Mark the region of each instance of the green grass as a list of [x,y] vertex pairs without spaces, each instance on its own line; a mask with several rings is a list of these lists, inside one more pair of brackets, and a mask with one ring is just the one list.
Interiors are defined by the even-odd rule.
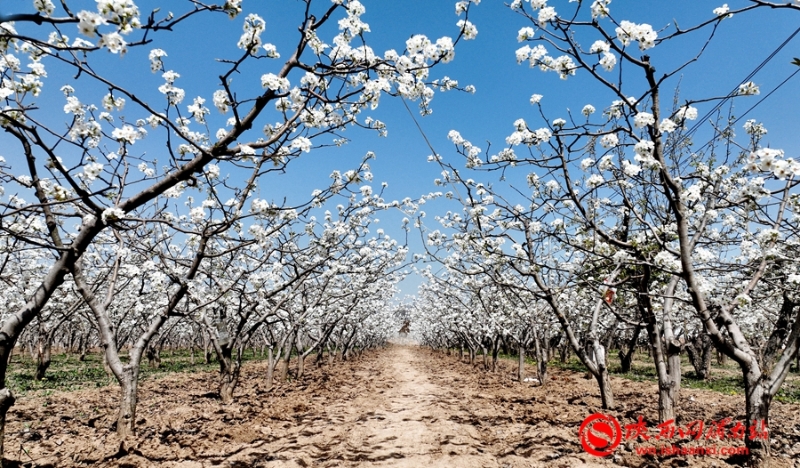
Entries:
[[786,380],[774,398],[774,400],[785,403],[800,403],[800,382],[797,378],[791,381]]
[[[36,362],[28,356],[15,355],[8,369],[7,386],[18,395],[24,395],[31,392],[46,393],[54,391],[71,391],[89,388],[94,388],[116,383],[114,377],[106,374],[102,364],[102,357],[98,352],[85,355],[85,360],[81,362],[76,354],[52,354],[50,365],[43,380],[38,381],[34,379]],[[217,371],[220,365],[214,360],[208,364],[204,363],[202,351],[195,351],[195,364],[191,363],[191,354],[189,350],[164,350],[161,354],[161,364],[159,368],[150,368],[145,357],[142,362],[140,380],[155,379],[172,373]],[[243,361],[261,360],[248,349],[244,354]],[[128,357],[123,354],[123,360]]]
[[[682,355],[681,365],[682,369],[682,388],[688,388],[714,391],[729,395],[744,395],[744,387],[741,372],[735,362],[728,360],[723,366],[713,360],[709,379],[703,380],[697,378],[687,356]],[[652,358],[645,353],[635,353],[630,372],[622,373],[615,351],[609,353],[609,370],[612,375],[634,381],[647,382],[657,382],[657,376]],[[774,399],[779,402],[795,404],[800,403],[800,374],[794,369],[792,370]],[[586,367],[574,356],[564,363],[557,360],[550,360],[548,366],[575,372],[587,372]],[[513,355],[510,359],[516,359]]]

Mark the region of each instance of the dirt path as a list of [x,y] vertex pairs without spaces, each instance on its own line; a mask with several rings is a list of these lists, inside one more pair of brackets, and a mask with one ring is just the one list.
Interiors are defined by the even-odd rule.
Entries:
[[[342,401],[326,407],[323,414],[304,422],[285,438],[271,442],[267,446],[273,449],[272,456],[281,458],[262,465],[270,467],[316,466],[323,467],[355,467],[370,466],[414,468],[425,467],[500,468],[550,466],[561,454],[544,453],[541,462],[532,459],[529,445],[524,456],[520,456],[504,442],[521,438],[530,430],[530,425],[512,421],[496,424],[496,413],[486,410],[496,396],[481,392],[480,386],[472,387],[462,373],[445,362],[436,362],[427,351],[412,346],[395,346],[380,354],[367,369],[358,371],[353,380],[354,386],[342,388],[348,396]],[[560,459],[556,466],[593,466],[580,459]],[[250,462],[257,463],[255,456]]]
[[352,400],[340,402],[326,409],[327,420],[334,422],[321,427],[311,424],[301,432],[314,432],[298,439],[296,454],[301,458],[307,454],[319,462],[330,461],[319,466],[454,467],[500,467],[495,456],[485,453],[478,430],[473,425],[456,422],[467,417],[458,408],[459,395],[432,382],[428,375],[429,370],[423,357],[408,347],[395,347],[392,351],[383,354],[376,364],[373,375],[359,375],[358,381],[368,380],[369,385],[358,392]]
[[[175,374],[141,383],[137,426],[139,435],[137,445],[122,453],[113,428],[117,394],[116,386],[22,397],[10,411],[6,443],[8,466],[133,468],[144,467],[182,468],[311,467],[479,467],[502,468],[541,467],[678,466],[727,467],[732,460],[716,457],[655,459],[637,456],[632,443],[622,444],[610,458],[596,458],[584,452],[578,439],[578,427],[587,416],[601,411],[595,383],[579,373],[551,369],[551,381],[543,387],[514,382],[514,363],[501,361],[498,371],[491,374],[451,357],[419,347],[396,345],[380,351],[367,353],[359,359],[318,368],[310,365],[305,379],[287,382],[268,392],[263,386],[264,363],[247,363],[234,404],[225,406],[214,395],[217,379],[214,373]],[[681,393],[683,423],[694,420],[714,421],[727,417],[742,421],[742,397],[684,388]],[[776,403],[772,407],[770,429],[774,436],[775,466],[788,468],[800,463],[800,412],[796,406]],[[655,422],[655,384],[613,378],[612,383],[619,406],[611,414],[625,424],[640,416]]]

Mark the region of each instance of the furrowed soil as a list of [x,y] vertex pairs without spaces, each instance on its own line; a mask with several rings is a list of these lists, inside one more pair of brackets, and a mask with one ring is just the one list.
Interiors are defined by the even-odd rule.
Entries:
[[[213,373],[174,374],[141,382],[136,441],[123,449],[113,429],[118,396],[116,386],[19,398],[9,413],[5,445],[7,466],[54,467],[299,467],[510,467],[680,466],[725,467],[742,461],[718,456],[638,456],[635,448],[655,445],[652,441],[626,440],[609,457],[597,458],[582,451],[578,430],[584,418],[601,410],[596,383],[578,372],[551,370],[551,380],[544,386],[513,381],[514,365],[503,360],[494,374],[450,356],[414,346],[394,345],[350,361],[316,368],[309,363],[306,378],[282,384],[268,393],[263,385],[264,363],[246,363],[234,405],[222,405],[214,393],[218,377]],[[744,422],[743,397],[723,395],[714,391],[683,389],[680,427],[696,419],[708,424],[726,418]],[[774,466],[800,466],[800,406],[774,402],[771,414]],[[655,384],[613,378],[612,383],[619,409],[607,412],[625,425],[635,423],[640,414],[647,421],[657,421]],[[739,440],[672,441],[680,445],[742,446]],[[650,436],[659,433],[650,422]]]

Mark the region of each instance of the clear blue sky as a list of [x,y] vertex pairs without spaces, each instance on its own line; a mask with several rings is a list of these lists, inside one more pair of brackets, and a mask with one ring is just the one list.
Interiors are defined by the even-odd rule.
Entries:
[[[598,93],[591,81],[578,75],[566,81],[515,62],[518,29],[532,24],[497,0],[485,0],[471,10],[470,18],[480,31],[476,39],[459,43],[454,62],[437,67],[432,77],[448,76],[478,89],[474,95],[455,92],[437,94],[433,101],[433,114],[420,119],[415,103],[408,103],[437,152],[450,162],[459,160],[445,135],[453,128],[484,150],[489,140],[495,152],[502,147],[515,119],[524,118],[535,128],[540,122],[537,109],[528,103],[532,93],[544,94],[543,105],[549,117],[565,116],[568,107],[577,115],[586,103],[600,110],[608,106],[611,97]],[[167,50],[166,67],[182,74],[176,85],[186,88],[185,106],[197,95],[206,98],[208,107],[223,66],[214,62],[215,58],[230,58],[239,54],[235,46],[246,13],[256,12],[266,20],[267,28],[261,39],[275,44],[285,58],[296,41],[303,4],[295,0],[243,0],[244,13],[232,21],[217,15],[190,21],[178,28],[177,33],[158,36],[153,45],[131,51],[123,60],[109,53],[101,65],[114,79],[147,86],[155,99],[160,99],[156,89],[164,80],[148,71],[147,53],[155,46]],[[356,129],[346,131],[352,143],[338,149],[315,151],[290,164],[288,173],[262,183],[260,198],[305,200],[313,189],[328,183],[331,170],[354,168],[367,151],[374,151],[378,159],[372,162],[376,190],[382,181],[389,183],[385,199],[417,198],[422,194],[439,190],[432,181],[442,172],[439,166],[425,161],[431,152],[401,101],[384,96],[379,109],[370,114],[388,124],[387,139]],[[681,80],[681,95],[690,100],[729,92],[800,25],[800,11],[765,10],[725,20],[702,60],[685,68]],[[403,51],[405,40],[415,33],[434,38],[457,35],[454,0],[361,0],[368,12],[361,18],[370,24],[372,31],[366,35],[368,43],[379,55],[391,48]],[[616,0],[610,5],[614,18],[652,24],[656,31],[676,21],[683,28],[712,17],[712,10],[723,3],[703,0]],[[771,146],[785,149],[788,157],[797,157],[797,129],[800,118],[800,78],[793,79],[747,117],[765,122]],[[789,64],[793,56],[800,56],[800,39],[795,39],[754,78],[764,96],[796,68]],[[704,33],[671,45],[659,46],[649,52],[657,69],[665,71],[693,56]],[[39,104],[56,108],[53,118],[63,122],[63,97],[57,88],[70,77],[51,74]],[[251,63],[235,80],[258,88],[260,75],[278,69],[281,59]],[[401,236],[399,212],[383,214],[380,225],[392,236]],[[432,229],[436,213],[461,208],[444,200],[425,207]],[[98,101],[106,89],[75,89],[82,99]],[[164,9],[183,2],[138,1],[143,13],[159,5]],[[401,285],[403,294],[413,294],[420,280],[412,276]],[[221,116],[212,108],[211,133],[222,124]],[[418,233],[412,232],[411,253],[421,252]],[[30,11],[30,2],[4,2],[3,9],[19,5]],[[550,3],[560,11],[575,6],[563,0]],[[335,27],[321,33],[322,39],[330,43]],[[749,4],[745,1],[727,0],[731,9]],[[158,157],[157,139],[153,137],[149,151]],[[739,113],[762,96],[740,103]],[[72,38],[78,35],[72,24],[64,31]],[[321,8],[328,7],[328,0],[315,2]],[[85,1],[85,8],[94,8],[94,1]],[[493,175],[479,175],[489,181]]]

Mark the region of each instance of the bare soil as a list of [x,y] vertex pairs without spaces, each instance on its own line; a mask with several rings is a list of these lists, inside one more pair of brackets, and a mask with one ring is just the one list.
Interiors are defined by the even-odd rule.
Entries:
[[[496,373],[488,373],[450,356],[418,347],[395,345],[352,361],[310,369],[304,380],[287,382],[268,393],[263,386],[264,363],[249,363],[243,370],[236,403],[224,407],[215,395],[217,376],[213,373],[176,374],[141,382],[137,443],[123,449],[113,429],[118,396],[116,386],[21,398],[9,413],[6,440],[6,462],[8,466],[53,467],[281,467],[349,467],[372,466],[413,467],[511,467],[680,466],[724,467],[742,462],[734,457],[699,456],[641,457],[634,450],[647,442],[625,441],[611,456],[602,459],[583,452],[577,431],[585,417],[601,411],[596,384],[580,373],[552,369],[552,380],[544,386],[513,381],[514,364],[502,360]],[[681,392],[681,426],[692,420],[717,421],[727,417],[744,422],[743,398],[710,391],[686,389]],[[800,406],[775,402],[771,413],[774,465],[782,467],[800,466]],[[655,384],[614,378],[611,382],[620,407],[607,413],[616,417],[623,426],[634,423],[641,414],[646,421],[657,421]],[[742,445],[738,443],[700,440],[706,445]]]

